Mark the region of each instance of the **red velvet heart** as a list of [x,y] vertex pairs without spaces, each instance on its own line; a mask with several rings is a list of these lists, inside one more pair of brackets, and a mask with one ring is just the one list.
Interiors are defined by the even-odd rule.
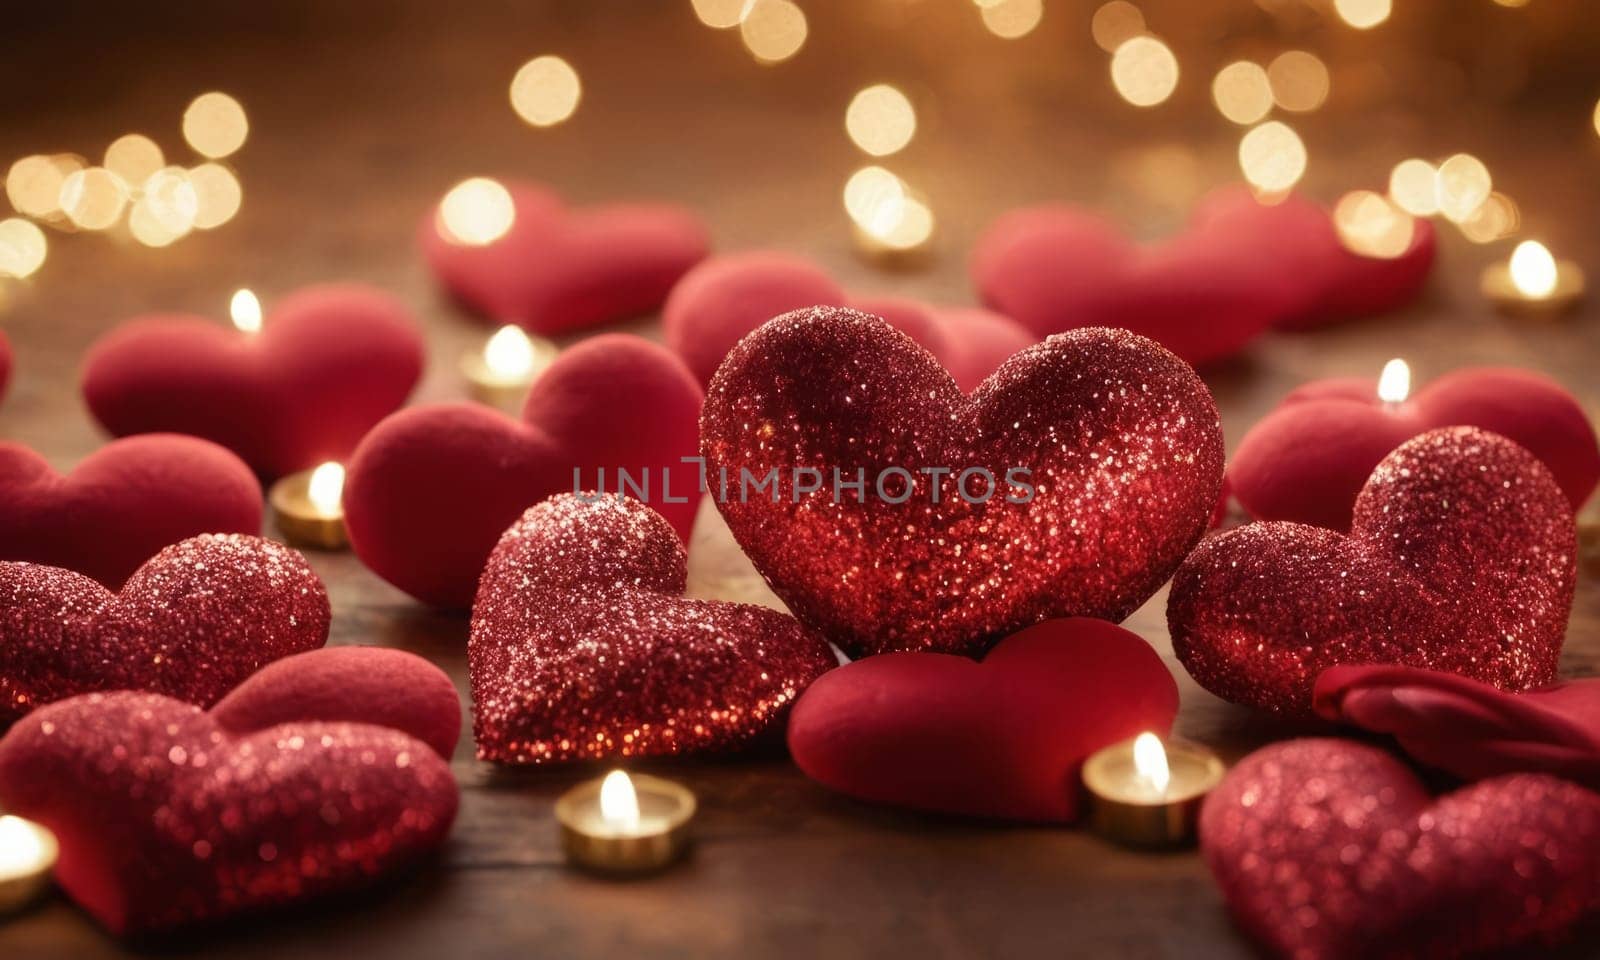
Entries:
[[27,563],[0,563],[0,728],[43,704],[90,691],[129,689],[155,691],[208,707],[266,662],[325,644],[331,614],[325,588],[301,556],[284,545],[250,536],[206,534],[166,547],[137,570],[117,595],[73,571]]
[[[854,656],[904,648],[978,654],[1006,635],[1039,620],[1079,615],[1118,620],[1157,590],[1206,529],[1221,482],[1222,445],[1217,411],[1204,385],[1182,361],[1149,340],[1121,331],[1091,329],[1062,334],[1012,357],[968,397],[930,354],[879,319],[849,309],[819,308],[780,316],[741,341],[721,367],[709,391],[702,420],[702,447],[718,503],[734,535],[774,590],[797,616]],[[762,481],[776,474],[763,491],[742,480]]]
[[637,501],[612,495],[588,501],[569,492],[532,507],[505,534],[492,554],[474,605],[468,652],[479,758],[508,764],[722,752],[741,749],[777,730],[796,696],[837,661],[826,643],[785,614],[760,606],[684,598],[687,570],[684,546],[661,516]]
[[552,494],[597,484],[615,492],[623,469],[636,481],[648,479],[647,497],[686,537],[698,503],[698,468],[681,460],[694,457],[701,392],[688,370],[666,349],[633,336],[612,334],[590,338],[564,352],[533,385],[520,421],[481,406],[460,404],[411,408],[384,420],[363,442],[350,462],[343,500],[352,548],[369,568],[407,593],[436,606],[466,608],[471,604],[484,563],[501,534],[528,506]]
[[[241,710],[226,718],[156,694],[123,691],[82,696],[44,707],[0,738],[0,805],[51,828],[62,845],[55,878],[65,892],[115,935],[138,935],[299,902],[361,886],[420,858],[445,840],[456,813],[459,793],[446,760],[402,729],[304,714],[277,725],[241,725]],[[453,690],[401,687],[386,691],[386,716],[459,710]],[[237,696],[251,697],[248,681]]]
[[1005,317],[979,308],[937,308],[909,298],[883,297],[852,298],[816,264],[804,258],[781,253],[759,251],[715,257],[691,269],[673,289],[662,312],[666,343],[681,355],[702,383],[709,383],[718,366],[738,340],[776,315],[813,306],[851,306],[881,317],[934,354],[964,390],[970,392],[1012,354],[1036,342],[1036,338]]
[[493,323],[514,322],[530,330],[550,334],[616,321],[657,309],[681,275],[706,255],[709,243],[705,227],[691,211],[670,205],[613,205],[571,211],[551,189],[526,181],[505,184],[513,199],[515,218],[508,233],[488,245],[465,245],[446,239],[432,210],[419,231],[419,245],[438,280],[461,304]]
[[380,291],[356,285],[328,285],[303,289],[276,304],[257,335],[242,334],[200,317],[150,316],[129,321],[95,343],[87,354],[82,381],[83,396],[95,417],[113,435],[171,431],[205,437],[233,450],[262,475],[273,477],[346,457],[373,424],[402,405],[423,372],[423,340],[404,306]]
[[1102,620],[1074,618],[1042,622],[1004,639],[979,663],[949,654],[895,653],[859,660],[824,675],[800,697],[789,722],[788,743],[797,765],[810,777],[832,789],[860,799],[922,810],[1015,820],[1070,822],[1078,817],[1078,771],[1087,756],[1103,746],[1147,731],[1168,732],[1179,705],[1176,684],[1156,653],[1139,636]]
[[1302,386],[1244,436],[1227,470],[1232,491],[1243,507],[1260,519],[1291,520],[1342,530],[1348,529],[1355,499],[1374,466],[1400,443],[1430,428],[1453,425],[1473,425],[1508,437],[1542,459],[1576,510],[1590,496],[1600,478],[1600,444],[1584,411],[1571,394],[1552,381],[1529,371],[1491,367],[1460,369],[1436,380],[1402,404],[1383,404],[1377,397],[1375,381],[1351,378],[1319,381]]
[[1176,572],[1169,598],[1168,621],[1176,655],[1200,684],[1225,699],[1284,713],[1310,713],[1312,683],[1324,669],[1342,663],[1398,664],[1453,672],[1511,690],[1553,682],[1576,581],[1576,535],[1571,508],[1545,467],[1527,451],[1498,435],[1467,426],[1426,432],[1400,446],[1380,463],[1358,497],[1350,535],[1289,522],[1257,522],[1205,539]]
[[69,475],[58,475],[42,457],[21,444],[0,442],[0,560],[24,561],[75,570],[115,589],[162,547],[202,533],[259,533],[262,521],[262,490],[252,471],[230,451],[206,440],[176,434],[150,434],[113,441],[85,459]]
[[1335,960],[1352,957],[1456,957],[1560,939],[1571,926],[1600,907],[1600,795],[1547,775],[1511,775],[1432,799],[1408,769],[1378,749],[1338,739],[1304,739],[1268,746],[1243,760],[1205,802],[1200,823],[1202,852],[1240,929],[1274,955],[1299,960]]

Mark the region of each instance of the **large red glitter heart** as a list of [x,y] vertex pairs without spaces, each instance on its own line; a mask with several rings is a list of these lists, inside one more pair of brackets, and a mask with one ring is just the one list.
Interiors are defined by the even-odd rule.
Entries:
[[[250,679],[213,712],[160,695],[125,691],[80,696],[44,707],[19,723],[0,742],[0,806],[49,826],[62,846],[56,877],[63,890],[115,935],[137,935],[298,902],[362,885],[418,859],[444,841],[456,812],[459,794],[447,761],[408,729],[440,727],[437,718],[460,717],[454,688],[421,670],[428,664],[395,661],[396,651],[354,650],[340,655],[323,650],[292,662],[291,672],[314,689],[301,697],[282,673],[262,690]],[[370,683],[341,704],[314,688],[358,676],[362,665],[388,679],[421,681],[381,690]],[[381,711],[363,718],[362,705],[382,702]],[[408,719],[394,726],[385,725],[392,716]]]
[[488,245],[454,243],[441,228],[435,211],[431,211],[419,230],[419,245],[440,283],[462,304],[491,323],[513,322],[538,333],[558,333],[632,317],[658,308],[680,276],[706,255],[709,243],[705,227],[691,211],[671,205],[619,204],[576,210],[568,209],[557,194],[543,186],[527,182],[507,182],[515,216],[508,232]]
[[824,675],[800,697],[789,722],[788,742],[796,763],[809,776],[832,789],[865,800],[923,810],[1014,820],[1071,822],[1078,816],[1078,770],[1090,752],[1145,731],[1167,732],[1178,708],[1178,688],[1157,654],[1138,636],[1103,620],[1072,618],[1038,623],[1002,641],[980,663],[948,654],[896,653],[859,660]]
[[878,318],[843,308],[819,308],[778,317],[741,341],[714,378],[702,418],[702,447],[712,490],[733,534],[773,589],[797,616],[853,655],[909,649],[979,654],[1005,635],[1040,620],[1074,615],[1121,620],[1154,593],[1204,532],[1219,494],[1223,453],[1217,410],[1204,385],[1188,366],[1153,342],[1121,330],[1087,329],[1053,337],[1012,357],[968,397],[931,355]]
[[646,505],[613,495],[591,499],[567,493],[530,508],[504,535],[488,562],[473,610],[468,652],[479,758],[506,763],[539,763],[615,757],[699,754],[742,749],[777,729],[796,696],[837,661],[825,641],[780,612],[754,605],[683,598],[687,574],[685,550],[670,526]]
[[323,584],[298,553],[277,543],[250,536],[206,534],[166,547],[138,569],[117,594],[73,571],[27,563],[0,562],[0,728],[46,703],[86,692],[121,689],[149,690],[208,707],[265,663],[325,644],[331,611]]
[[1302,960],[1337,960],[1355,957],[1456,957],[1558,939],[1574,924],[1600,907],[1600,796],[1550,775],[1519,774],[1486,781],[1433,800],[1407,768],[1379,749],[1342,740],[1306,739],[1268,746],[1243,760],[1207,799],[1200,820],[1201,850],[1240,928],[1274,955]]
[[361,444],[350,464],[343,497],[352,548],[369,568],[404,591],[432,605],[464,609],[471,604],[483,566],[500,535],[530,505],[555,493],[594,486],[602,469],[605,489],[616,491],[622,469],[636,482],[644,481],[648,498],[684,537],[688,535],[698,503],[698,468],[682,459],[695,457],[701,390],[672,352],[634,336],[611,334],[590,338],[564,352],[535,382],[519,420],[477,405],[455,404],[411,408],[384,420]]
[[81,386],[91,413],[114,436],[153,432],[186,433],[210,439],[234,451],[258,472],[270,478],[347,456],[371,426],[402,405],[422,373],[424,342],[404,305],[372,288],[349,284],[309,287],[283,299],[271,310],[258,334],[247,335],[197,316],[147,316],[118,327],[89,348]]
[[1553,682],[1576,582],[1576,535],[1571,507],[1546,468],[1527,451],[1503,437],[1470,426],[1427,432],[1401,445],[1380,463],[1357,499],[1351,534],[1286,522],[1258,522],[1207,538],[1179,568],[1169,596],[1168,620],[1176,655],[1200,684],[1225,699],[1284,713],[1309,714],[1312,687],[1319,673],[1336,664],[1372,663],[1406,665],[1453,672],[1511,690]]
[[82,461],[69,475],[58,475],[42,457],[23,445],[0,442],[0,560],[24,561],[75,570],[115,589],[162,547],[202,533],[259,533],[262,519],[262,490],[253,472],[227,449],[198,438],[174,434],[150,434],[115,440]]

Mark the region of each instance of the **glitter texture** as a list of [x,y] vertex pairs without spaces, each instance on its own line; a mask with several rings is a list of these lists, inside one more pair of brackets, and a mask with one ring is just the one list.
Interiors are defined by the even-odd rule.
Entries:
[[1553,682],[1576,583],[1575,530],[1570,505],[1543,464],[1506,438],[1469,426],[1428,431],[1398,447],[1377,466],[1357,500],[1351,534],[1286,522],[1254,523],[1205,540],[1178,571],[1169,598],[1168,621],[1177,657],[1200,684],[1225,699],[1282,713],[1310,714],[1312,685],[1323,669],[1339,664],[1395,664],[1452,672],[1514,691]]
[[115,934],[141,933],[297,901],[356,886],[411,860],[442,842],[456,813],[457,789],[447,764],[425,744],[399,731],[366,724],[309,722],[285,724],[249,733],[226,732],[198,707],[158,695],[123,691],[81,696],[44,707],[18,722],[0,743],[0,805],[53,829],[63,847],[56,879],[69,895]]
[[291,654],[323,646],[328,634],[330,607],[324,586],[299,553],[280,544],[251,536],[206,534],[170,545],[148,561],[114,595],[86,576],[64,569],[21,562],[0,562],[0,729],[42,704],[87,692],[117,689],[147,689],[207,707],[264,664]]
[[[708,479],[731,531],[772,588],[800,618],[854,656],[897,649],[979,654],[1013,631],[1043,619],[1079,615],[1120,621],[1155,592],[1203,533],[1220,491],[1223,451],[1217,409],[1204,385],[1187,365],[1156,343],[1125,331],[1093,328],[1063,333],[1014,355],[968,398],[930,354],[879,319],[850,309],[820,307],[779,316],[742,340],[717,372],[706,398],[701,432]],[[960,497],[957,475],[971,467],[989,470],[998,487],[984,504]],[[911,495],[898,505],[877,494],[873,480],[894,467],[911,473]],[[1007,470],[1024,468],[1035,493],[1028,503],[1008,503]],[[756,490],[740,502],[741,471],[759,480],[776,468],[778,496]],[[795,469],[821,471],[821,490],[796,493]],[[848,483],[865,471],[865,497],[844,488],[835,502],[834,471]],[[885,489],[895,499],[906,491],[899,474],[889,474]],[[975,475],[968,491],[979,500],[986,482]],[[954,471],[939,478],[937,504],[931,467]],[[730,481],[726,497],[719,490],[724,469]]]
[[1517,774],[1486,781],[1433,801],[1407,768],[1380,750],[1340,739],[1305,739],[1269,746],[1244,759],[1206,801],[1200,824],[1202,851],[1240,928],[1275,955],[1303,960],[1355,957],[1456,957],[1532,942],[1551,942],[1600,905],[1600,795],[1547,775]]
[[506,763],[533,763],[614,757],[705,753],[738,749],[778,729],[795,697],[837,661],[825,642],[785,614],[759,606],[682,598],[687,576],[687,555],[668,522],[645,505],[612,495],[589,502],[567,493],[530,508],[502,537],[485,569],[473,611],[468,652],[479,758]]

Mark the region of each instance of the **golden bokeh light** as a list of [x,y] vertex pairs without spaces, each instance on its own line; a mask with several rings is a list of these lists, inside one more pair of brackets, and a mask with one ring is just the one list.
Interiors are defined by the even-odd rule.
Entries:
[[436,225],[442,237],[449,242],[469,246],[487,245],[504,236],[511,228],[515,219],[515,206],[509,191],[496,180],[475,176],[452,187],[439,204]]
[[863,89],[857,93],[848,106],[845,119],[846,130],[852,141],[866,153],[876,156],[884,156],[897,152],[909,143],[916,131],[916,116],[911,102],[899,89],[886,84],[877,84]]
[[1402,161],[1392,169],[1389,181],[1389,197],[1402,210],[1415,216],[1432,216],[1438,212],[1437,184],[1437,169],[1428,161],[1417,158],[1411,158]]
[[1242,137],[1239,147],[1239,162],[1245,179],[1260,192],[1275,193],[1289,190],[1304,174],[1307,163],[1307,154],[1303,143],[1293,129],[1278,121],[1269,121],[1251,129]]
[[0,220],[0,276],[26,278],[38,270],[46,258],[48,245],[43,231],[35,224],[19,217]]
[[213,229],[226,223],[238,213],[242,202],[242,189],[237,177],[225,166],[218,163],[204,163],[186,172],[195,194],[197,206],[193,224],[195,228],[203,230]]
[[42,219],[58,216],[61,212],[60,199],[65,178],[84,167],[79,159],[70,155],[49,156],[35,155],[22,158],[11,165],[5,177],[6,194],[13,208],[24,215]]
[[260,331],[263,321],[263,308],[257,295],[248,288],[240,288],[231,296],[229,310],[230,318],[235,328],[244,333],[256,333]]
[[1273,93],[1266,70],[1258,64],[1248,61],[1237,61],[1226,66],[1217,73],[1212,85],[1212,96],[1218,110],[1227,119],[1240,125],[1252,125],[1264,119],[1274,105]]
[[760,62],[770,64],[781,62],[795,55],[804,44],[808,31],[807,21],[801,8],[789,0],[750,0],[743,11],[739,25],[743,42],[752,55]]
[[1400,208],[1383,195],[1369,190],[1357,190],[1345,194],[1334,207],[1333,220],[1339,237],[1346,249],[1361,256],[1388,259],[1398,258],[1409,249],[1415,232],[1415,221],[1412,215]]
[[1111,0],[1096,9],[1091,22],[1091,32],[1096,44],[1108,53],[1115,52],[1122,44],[1144,33],[1146,28],[1143,15],[1139,8],[1126,0]]
[[1448,158],[1439,166],[1436,179],[1436,195],[1439,212],[1452,222],[1461,223],[1472,215],[1488,198],[1492,189],[1492,181],[1489,171],[1481,161],[1469,154],[1459,153]]
[[199,207],[198,194],[189,178],[187,171],[179,167],[166,167],[153,174],[144,182],[141,195],[135,210],[143,209],[174,241],[193,230]]
[[60,208],[76,227],[87,230],[103,230],[111,228],[120,220],[128,197],[128,185],[114,174],[102,167],[92,167],[72,172],[62,183],[59,200]]
[[907,195],[905,184],[900,178],[883,167],[869,166],[859,170],[850,177],[844,189],[844,205],[849,216],[861,229],[875,236],[881,236],[890,232],[903,218]]
[[1470,241],[1476,243],[1488,243],[1514,236],[1520,227],[1520,210],[1511,198],[1499,192],[1493,192],[1477,210],[1458,225],[1463,235]]
[[1593,125],[1597,135],[1600,135],[1600,101],[1597,101],[1593,115]]
[[249,124],[243,108],[233,97],[221,92],[209,92],[198,97],[190,103],[182,118],[182,130],[185,140],[198,153],[212,159],[222,158],[236,152],[247,139]]
[[103,166],[128,184],[141,184],[165,165],[164,153],[155,142],[142,134],[126,134],[114,141],[106,150]]
[[894,250],[911,250],[926,245],[931,239],[936,225],[931,208],[919,198],[907,196],[901,207],[899,216],[889,229],[876,237],[888,248]]
[[541,127],[551,126],[563,122],[575,112],[581,99],[581,84],[577,72],[565,59],[554,55],[545,55],[533,59],[522,65],[513,77],[510,88],[510,99],[515,112],[529,124]]
[[1177,86],[1179,74],[1178,62],[1170,48],[1160,40],[1150,36],[1139,36],[1125,42],[1116,49],[1111,62],[1112,82],[1120,96],[1135,106],[1148,107],[1162,103],[1170,97]]
[[149,197],[141,196],[130,208],[128,220],[129,232],[137,242],[148,247],[157,248],[168,246],[185,235],[190,231],[172,229],[164,219],[164,214],[157,212],[157,205],[152,203]]
[[1503,7],[1510,8],[1520,8],[1528,5],[1531,0],[1494,0],[1494,2]]
[[1334,0],[1334,9],[1338,16],[1347,24],[1358,29],[1370,29],[1386,21],[1392,13],[1392,0]]
[[1306,51],[1292,50],[1279,55],[1266,68],[1275,103],[1283,109],[1293,112],[1309,112],[1318,109],[1326,100],[1330,87],[1329,71],[1321,59]]
[[1043,15],[1042,0],[996,0],[996,2],[981,5],[980,13],[985,27],[993,34],[1001,38],[1014,39],[1027,35],[1039,24]]
[[747,0],[693,0],[692,4],[695,14],[702,23],[715,29],[725,29],[738,26],[744,15]]

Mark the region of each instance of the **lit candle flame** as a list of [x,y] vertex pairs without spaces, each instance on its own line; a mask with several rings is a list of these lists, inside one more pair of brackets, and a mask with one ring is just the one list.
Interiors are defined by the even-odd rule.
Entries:
[[41,831],[27,821],[15,816],[0,816],[0,879],[20,876],[35,871],[47,856],[45,844]]
[[505,325],[489,338],[484,347],[484,362],[491,374],[499,380],[514,382],[527,379],[532,371],[535,359],[535,351],[531,340],[523,330],[515,325]]
[[1410,383],[1410,372],[1408,364],[1402,359],[1394,358],[1387,362],[1381,372],[1377,389],[1378,398],[1384,403],[1397,404],[1405,401],[1409,395]]
[[637,831],[640,821],[640,812],[636,791],[630,777],[623,770],[614,770],[605,777],[601,786],[599,800],[602,819],[613,828],[629,832]]
[[1558,280],[1558,271],[1556,262],[1549,250],[1538,241],[1528,240],[1518,244],[1510,257],[1510,275],[1513,284],[1520,293],[1530,297],[1540,298],[1547,297],[1555,291]]
[[308,485],[308,498],[315,509],[325,516],[339,516],[345,475],[345,470],[342,465],[336,462],[327,462],[320,465],[312,472]]
[[1164,794],[1170,782],[1170,769],[1166,752],[1161,740],[1154,734],[1146,732],[1141,734],[1135,739],[1133,747],[1133,758],[1136,771],[1140,778],[1149,783],[1157,793]]
[[233,325],[240,331],[253,334],[259,332],[262,326],[262,308],[258,297],[249,289],[243,288],[236,291],[231,298],[229,310]]

